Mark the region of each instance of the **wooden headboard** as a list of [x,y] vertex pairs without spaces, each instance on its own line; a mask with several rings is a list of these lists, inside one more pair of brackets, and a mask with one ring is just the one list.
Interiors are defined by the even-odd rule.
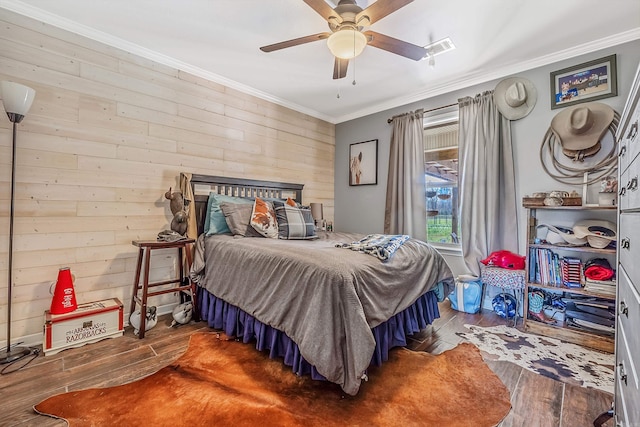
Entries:
[[209,192],[237,197],[244,197],[251,198],[255,197],[266,198],[278,198],[285,199],[289,197],[302,204],[302,191],[305,184],[298,184],[225,177],[193,174],[191,178],[191,184],[195,200],[195,208],[198,227],[198,236],[204,231],[204,224]]

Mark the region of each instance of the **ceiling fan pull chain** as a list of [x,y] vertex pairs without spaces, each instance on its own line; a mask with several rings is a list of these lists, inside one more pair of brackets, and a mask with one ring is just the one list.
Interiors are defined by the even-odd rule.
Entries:
[[352,85],[356,86],[356,61],[354,57],[353,62],[353,76],[354,78],[352,82]]
[[[340,99],[341,95],[340,94],[341,84],[340,79],[337,80],[338,84],[337,99]],[[338,75],[342,74],[341,73],[341,67],[342,63],[340,62],[337,63],[338,71]]]
[[352,82],[352,85],[356,86],[356,45],[355,30],[353,33],[354,43],[354,47],[353,66],[353,74],[354,78]]

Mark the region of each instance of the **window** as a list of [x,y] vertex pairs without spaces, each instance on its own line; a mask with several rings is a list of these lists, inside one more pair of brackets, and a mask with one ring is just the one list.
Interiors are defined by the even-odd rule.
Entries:
[[431,243],[449,245],[459,245],[460,239],[460,222],[458,184],[458,115],[456,111],[425,118],[424,139],[425,151],[424,155],[425,169],[426,191],[427,241]]

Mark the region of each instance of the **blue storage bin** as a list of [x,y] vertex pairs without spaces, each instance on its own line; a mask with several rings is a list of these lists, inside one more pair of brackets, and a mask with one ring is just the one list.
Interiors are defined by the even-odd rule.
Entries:
[[478,312],[480,308],[482,296],[482,283],[480,280],[474,281],[462,281],[456,280],[454,291],[450,293],[448,297],[451,303],[451,307],[455,310],[473,314]]

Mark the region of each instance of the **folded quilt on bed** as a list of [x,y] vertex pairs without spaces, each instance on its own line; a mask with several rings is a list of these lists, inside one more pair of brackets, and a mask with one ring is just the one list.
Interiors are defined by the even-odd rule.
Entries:
[[400,246],[411,237],[407,235],[370,234],[359,240],[349,243],[341,243],[336,245],[336,247],[347,248],[352,250],[366,253],[374,256],[384,261],[388,260],[396,251]]

